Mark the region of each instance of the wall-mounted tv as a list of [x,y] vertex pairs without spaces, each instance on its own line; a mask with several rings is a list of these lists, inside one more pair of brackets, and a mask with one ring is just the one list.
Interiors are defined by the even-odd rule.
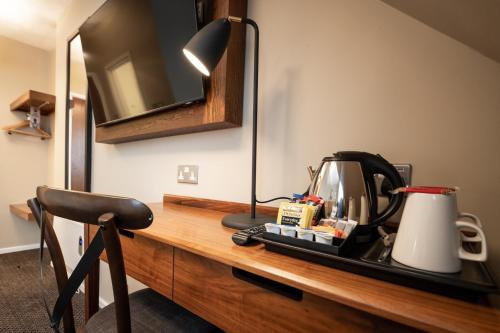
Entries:
[[182,52],[182,48],[197,31],[196,0],[108,0],[80,27],[79,32],[82,44],[91,100],[96,126],[103,126],[141,116],[147,114],[203,100],[205,96],[202,75],[187,62]]

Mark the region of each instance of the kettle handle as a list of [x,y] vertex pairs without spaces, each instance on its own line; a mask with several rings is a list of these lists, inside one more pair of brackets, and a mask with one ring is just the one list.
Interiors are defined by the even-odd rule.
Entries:
[[[381,174],[385,176],[394,188],[404,187],[404,183],[400,175],[394,166],[384,159],[381,155],[373,155],[365,161],[370,180],[369,181],[371,185],[370,191],[374,191],[372,196],[376,204],[377,196],[373,178],[374,174]],[[387,208],[379,214],[377,213],[376,208],[378,205],[374,204],[375,209],[374,214],[375,218],[370,222],[374,224],[378,224],[383,221],[384,221],[394,214],[398,210],[402,203],[404,195],[403,193],[398,193],[393,195],[392,195]]]

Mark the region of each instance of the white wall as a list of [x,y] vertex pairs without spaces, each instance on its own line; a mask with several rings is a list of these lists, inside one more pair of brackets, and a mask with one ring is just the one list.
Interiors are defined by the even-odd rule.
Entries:
[[[495,207],[500,198],[500,180],[497,172],[500,168],[500,157],[498,151],[500,120],[500,65],[460,43],[377,1],[320,0],[303,1],[249,0],[249,16],[257,21],[261,30],[260,100],[258,182],[258,196],[262,199],[304,190],[309,182],[305,166],[318,164],[322,157],[339,150],[362,150],[381,154],[393,162],[411,162],[414,167],[414,185],[456,185],[462,188],[459,197],[461,209],[477,214],[483,219],[488,238],[492,263],[500,274],[500,235],[499,214]],[[243,128],[223,130],[116,145],[95,144],[93,162],[93,191],[131,196],[147,202],[161,201],[163,193],[180,194],[218,199],[247,202],[250,196],[250,146],[251,74],[246,74]],[[66,38],[102,1],[74,0],[67,15],[58,27],[57,64],[57,96],[64,95],[65,65],[61,57],[65,56]],[[176,184],[176,168],[178,164],[199,164],[199,185]],[[55,144],[53,179],[55,184],[63,185],[63,136],[59,135]],[[250,46],[247,50],[247,73],[251,73],[252,59]],[[60,118],[56,121],[58,129],[62,131],[64,120]],[[58,103],[60,116],[64,107]]]
[[[4,131],[0,131],[0,253],[21,248],[38,243],[39,232],[36,224],[21,219],[9,213],[9,204],[16,203],[25,203],[27,199],[35,196],[36,186],[47,183],[48,167],[47,156],[49,141],[42,141],[37,138],[18,135],[9,135]],[[49,52],[0,36],[0,127],[14,124],[25,119],[25,113],[19,112],[10,112],[10,103],[29,89],[52,93],[53,71],[50,65],[51,59]]]

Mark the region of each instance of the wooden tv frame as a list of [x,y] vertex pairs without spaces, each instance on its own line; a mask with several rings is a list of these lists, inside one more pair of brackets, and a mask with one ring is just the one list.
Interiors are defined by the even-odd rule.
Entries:
[[[227,50],[217,67],[205,83],[206,101],[194,104],[139,117],[124,122],[96,128],[96,142],[113,144],[169,136],[215,130],[242,126],[245,47],[245,36],[246,26],[242,24],[232,24],[232,30]],[[231,16],[245,17],[247,9],[247,0],[208,0],[207,2],[210,7],[208,20]]]

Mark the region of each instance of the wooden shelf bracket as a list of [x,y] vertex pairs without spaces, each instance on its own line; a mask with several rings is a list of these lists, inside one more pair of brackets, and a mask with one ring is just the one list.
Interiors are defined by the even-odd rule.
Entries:
[[[52,135],[41,128],[41,119],[43,115],[47,115],[54,111],[55,103],[55,97],[51,95],[41,93],[30,90],[11,104],[11,111],[16,111],[27,112],[26,116],[26,120],[19,122],[15,124],[3,127],[3,130],[7,131],[10,134],[18,134],[36,137],[40,138],[41,140],[50,139]],[[32,130],[23,130],[31,127]]]

